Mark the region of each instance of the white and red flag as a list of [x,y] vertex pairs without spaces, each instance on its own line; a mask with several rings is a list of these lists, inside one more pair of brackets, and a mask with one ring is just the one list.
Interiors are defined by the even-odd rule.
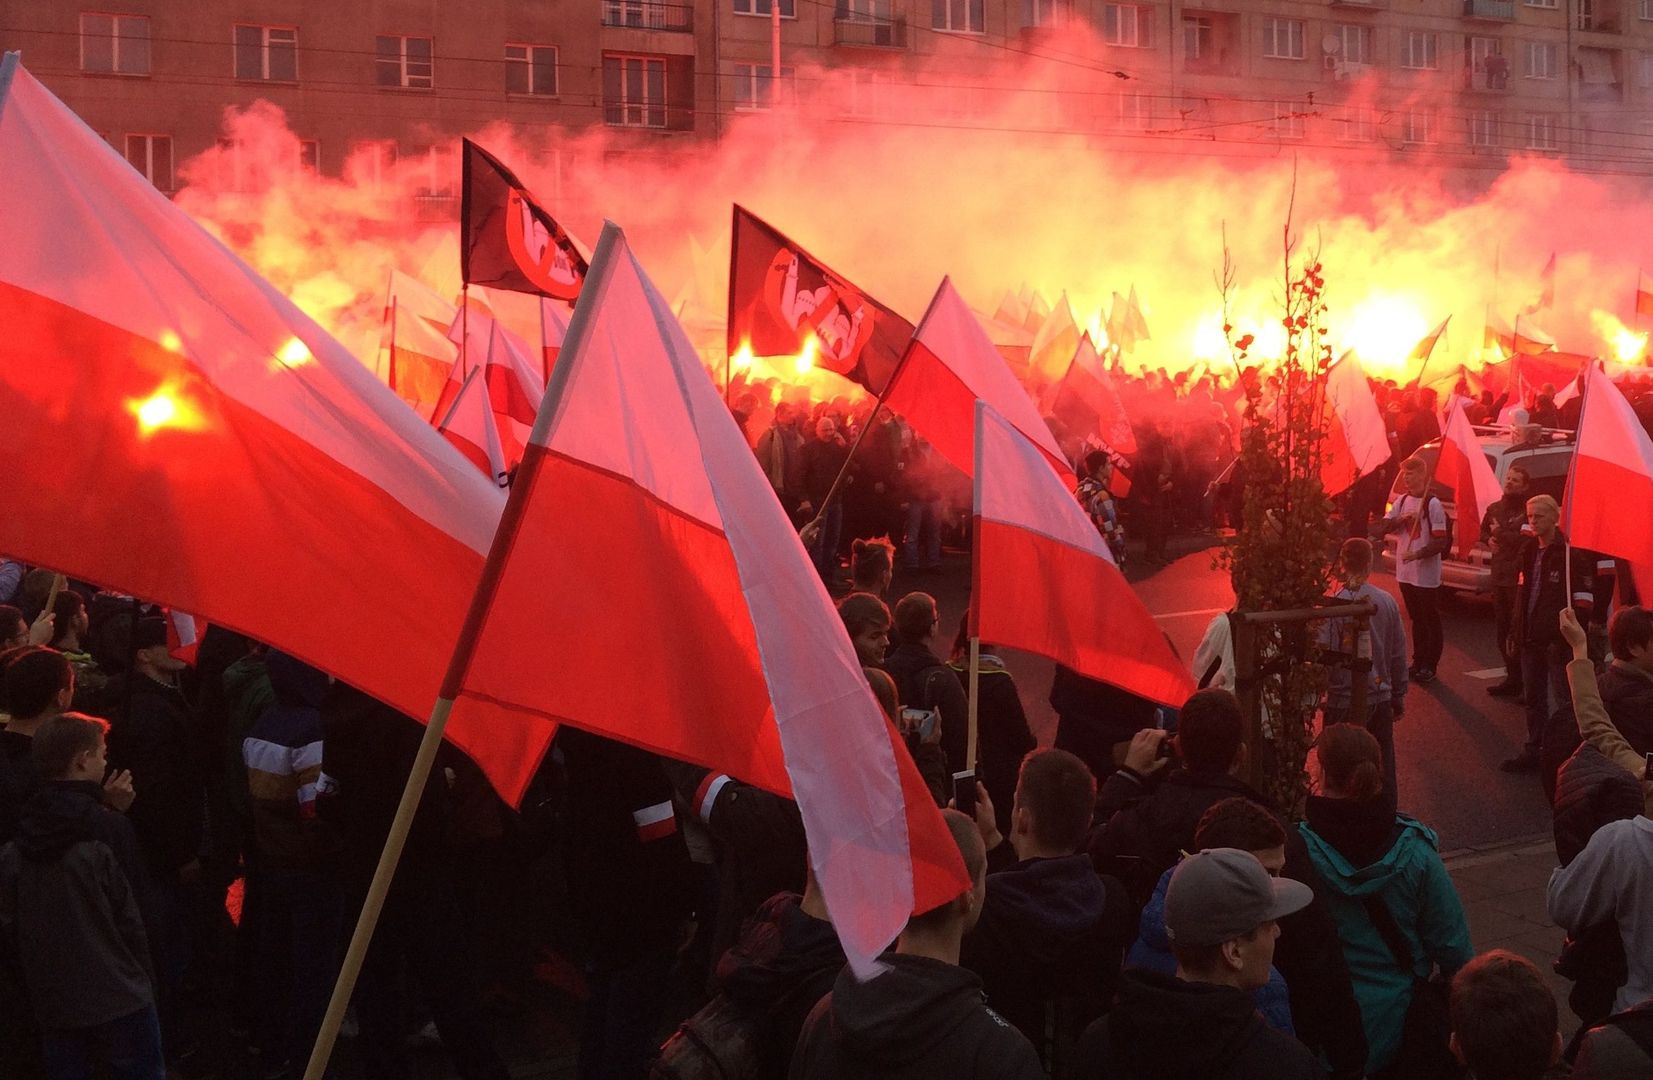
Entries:
[[910,342],[907,353],[886,391],[885,404],[900,415],[952,465],[969,475],[974,469],[974,401],[985,400],[1037,445],[1072,487],[1072,470],[1035,405],[949,279],[944,279]]
[[540,303],[540,322],[543,365],[543,381],[548,382],[568,330],[569,309],[566,305],[550,298],[542,297]]
[[1061,377],[1078,346],[1080,335],[1067,294],[1064,290],[1050,315],[1043,322],[1035,335],[1031,346],[1030,361],[1033,371],[1052,381]]
[[468,376],[438,427],[444,438],[497,487],[507,486],[509,472],[497,427],[495,416],[490,405],[481,369],[476,369]]
[[1634,313],[1638,317],[1645,315],[1653,315],[1653,291],[1645,287],[1645,281],[1643,273],[1638,269],[1637,285],[1635,296]]
[[1555,339],[1542,329],[1527,314],[1518,314],[1515,319],[1511,351],[1525,355],[1538,355],[1555,349],[1556,344]]
[[1578,547],[1628,561],[1644,605],[1653,594],[1653,444],[1628,401],[1607,375],[1591,365],[1586,372],[1586,384],[1564,506],[1567,539]]
[[[9,235],[0,252],[0,389],[0,467],[7,511],[0,521],[0,551],[124,593],[154,599],[268,643],[416,717],[429,713],[504,503],[504,497],[342,346],[155,188],[27,71],[13,52],[0,67],[0,211]],[[513,753],[511,731],[479,732],[460,723],[450,733],[484,768],[496,772]]]
[[391,276],[381,335],[383,377],[392,390],[425,418],[431,419],[458,354],[457,346],[445,336],[458,309],[414,277],[393,269]]
[[1460,558],[1467,558],[1479,539],[1485,514],[1502,496],[1502,489],[1468,419],[1466,408],[1467,399],[1460,399],[1447,417],[1434,474],[1434,480],[1452,489],[1455,506],[1455,550]]
[[[619,228],[606,225],[573,317],[569,337],[512,492],[466,640],[443,696],[455,701],[453,715],[487,728],[533,719],[547,732],[560,722],[732,775],[797,800],[813,864],[846,954],[863,976],[912,913],[946,903],[969,886],[955,847],[914,765],[873,696],[841,621],[767,480],[665,300],[644,275]],[[546,656],[579,677],[546,677]]]
[[167,648],[170,655],[191,665],[195,665],[200,644],[208,625],[205,620],[178,610],[168,609],[166,615]]
[[1115,563],[1103,537],[1044,459],[1043,451],[983,401],[975,406],[975,560],[971,607],[972,635],[985,641],[1037,653],[1083,674],[1157,702],[1180,706],[1194,689],[1193,681]]
[[1126,455],[1137,453],[1138,444],[1117,387],[1107,371],[1087,333],[1081,337],[1063,380],[1057,386],[1053,396],[1051,412],[1077,434],[1095,437],[1110,449]]
[[1387,462],[1392,453],[1384,421],[1358,357],[1350,350],[1328,369],[1325,391],[1327,437],[1322,448],[1321,478],[1324,491],[1329,496],[1345,491],[1361,476],[1371,473]]
[[[468,316],[462,312],[450,328],[450,339],[463,345],[462,364],[482,370],[482,384],[494,416],[507,466],[513,468],[522,457],[545,388],[542,376],[544,357],[543,345],[538,358],[529,345],[473,297]],[[438,424],[448,415],[467,374],[454,365],[432,420]]]

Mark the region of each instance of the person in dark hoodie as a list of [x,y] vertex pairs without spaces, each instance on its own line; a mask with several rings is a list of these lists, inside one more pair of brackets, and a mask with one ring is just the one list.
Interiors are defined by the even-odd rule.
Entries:
[[958,965],[961,942],[981,912],[986,889],[986,856],[977,824],[956,810],[941,811],[960,853],[974,888],[939,907],[910,918],[892,951],[880,959],[888,969],[863,983],[847,967],[840,973],[830,993],[815,1006],[802,1028],[788,1076],[795,1080],[1041,1080],[1045,1075],[1033,1045],[984,1002],[980,978]]
[[44,783],[25,810],[17,839],[0,852],[0,925],[7,961],[20,971],[39,1028],[45,1075],[52,1080],[78,1080],[101,1067],[117,1080],[165,1080],[165,1072],[144,901],[147,876],[132,827],[122,814],[105,806],[102,783],[106,770],[104,721],[67,712],[47,721],[35,734],[31,753]]
[[1638,753],[1653,753],[1653,610],[1639,606],[1622,607],[1613,614],[1609,629],[1609,641],[1613,659],[1598,679],[1600,695],[1611,722]]
[[[1098,870],[1123,880],[1137,903],[1146,903],[1162,873],[1176,864],[1181,852],[1192,850],[1199,820],[1210,807],[1227,798],[1242,796],[1280,816],[1277,808],[1237,778],[1246,764],[1245,719],[1234,696],[1226,690],[1210,689],[1194,693],[1180,711],[1177,735],[1170,741],[1179,767],[1167,768],[1166,732],[1147,728],[1133,737],[1123,767],[1105,782],[1097,800],[1098,826],[1092,830],[1089,851]],[[1284,919],[1274,961],[1288,984],[1294,1025],[1302,1042],[1327,1060],[1336,1079],[1363,1077],[1367,1055],[1365,1035],[1343,951],[1327,905],[1326,886],[1295,829],[1287,829],[1284,877],[1309,885],[1317,894],[1313,903]]]
[[336,839],[315,814],[324,743],[321,705],[330,682],[325,674],[283,653],[270,651],[266,664],[276,700],[263,710],[242,742],[247,784],[251,796],[256,852],[259,927],[256,936],[259,954],[261,1007],[253,1011],[262,1047],[273,1067],[303,1061],[320,1027],[335,976],[337,946],[342,934],[342,897],[337,886]]
[[1308,906],[1314,895],[1305,884],[1271,876],[1252,854],[1235,849],[1219,848],[1189,856],[1174,870],[1166,896],[1166,929],[1178,964],[1175,976],[1129,969],[1121,977],[1120,1000],[1111,1013],[1089,1026],[1080,1041],[1074,1075],[1081,1080],[1317,1080],[1326,1073],[1307,1048],[1263,1022],[1249,993],[1266,984],[1279,928],[1277,921]]
[[[1018,778],[1026,755],[1035,750],[1037,743],[1029,728],[1019,692],[1013,675],[993,646],[983,641],[978,649],[978,743],[977,760],[973,765],[991,797],[998,816],[997,827],[1002,834],[1011,831],[1011,815]],[[969,655],[968,615],[961,619],[950,665],[964,688],[968,685]]]
[[916,710],[939,710],[941,745],[946,754],[950,771],[956,774],[972,767],[965,761],[968,730],[968,707],[965,691],[954,673],[929,647],[940,621],[935,599],[927,593],[915,592],[902,597],[895,606],[893,620],[895,643],[884,662],[884,668],[896,682],[902,707]]
[[[998,851],[1013,850],[1016,863],[989,876],[979,920],[963,942],[960,965],[980,975],[987,998],[999,1012],[1033,1042],[1047,1061],[1062,1057],[1088,1023],[1104,1012],[1111,1001],[1123,953],[1134,933],[1134,912],[1123,887],[1116,879],[1098,876],[1082,849],[1095,799],[1095,780],[1077,756],[1053,748],[1031,752],[1023,762],[1015,792],[1008,845],[997,832],[990,798],[977,798],[977,816],[991,865]],[[1047,1013],[1055,1012],[1054,1045],[1046,1045]]]

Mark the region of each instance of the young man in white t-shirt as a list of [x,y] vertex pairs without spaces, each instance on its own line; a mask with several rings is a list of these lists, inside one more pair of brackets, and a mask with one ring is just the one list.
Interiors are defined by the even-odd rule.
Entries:
[[1412,664],[1408,670],[1414,681],[1421,684],[1434,680],[1444,644],[1437,600],[1441,583],[1441,556],[1452,543],[1442,500],[1426,491],[1429,485],[1428,464],[1416,455],[1402,463],[1401,472],[1405,493],[1395,502],[1388,515],[1374,524],[1374,536],[1395,535],[1396,576],[1412,626]]

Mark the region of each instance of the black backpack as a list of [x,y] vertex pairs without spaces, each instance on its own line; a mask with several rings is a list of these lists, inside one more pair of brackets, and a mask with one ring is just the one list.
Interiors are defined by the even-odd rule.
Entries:
[[760,1034],[763,1018],[761,1013],[720,994],[698,1012],[687,1019],[663,1045],[649,1072],[649,1080],[760,1080]]

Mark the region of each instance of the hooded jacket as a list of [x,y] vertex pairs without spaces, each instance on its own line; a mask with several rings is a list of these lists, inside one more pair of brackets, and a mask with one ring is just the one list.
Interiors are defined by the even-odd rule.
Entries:
[[758,1040],[762,1077],[778,1077],[786,1075],[803,1025],[814,1007],[830,990],[846,959],[833,925],[806,914],[800,907],[801,896],[783,892],[771,898],[747,924],[740,939],[718,962],[715,981],[727,999],[751,1010],[762,1019]]
[[884,668],[897,683],[900,702],[906,708],[939,710],[942,729],[940,745],[946,754],[949,768],[954,774],[973,767],[966,762],[968,727],[968,705],[965,691],[954,674],[923,642],[903,642],[896,643],[886,658]]
[[[120,677],[130,680],[131,687],[126,709],[118,710],[107,737],[108,757],[111,768],[130,770],[136,796],[127,814],[154,875],[167,878],[199,856],[205,828],[206,744],[194,727],[191,713],[182,691],[136,672]],[[127,693],[119,678],[111,683],[110,700],[120,702]]]
[[788,1077],[797,1080],[1042,1080],[1044,1072],[1032,1044],[984,1002],[980,978],[963,968],[934,959],[890,953],[880,959],[889,969],[867,982],[860,983],[846,967],[839,975],[830,993],[811,1012],[800,1035]]
[[1036,1044],[1044,1039],[1046,1002],[1059,998],[1076,1000],[1074,1038],[1085,1023],[1104,1012],[1112,997],[1123,953],[1134,932],[1133,911],[1123,886],[1115,879],[1098,876],[1085,853],[1061,858],[1034,858],[987,877],[986,894],[979,920],[963,941],[960,965],[980,975],[987,998],[999,1012]]
[[1302,1044],[1268,1026],[1259,1015],[1250,996],[1236,988],[1184,981],[1154,972],[1128,970],[1122,975],[1120,1000],[1109,1015],[1090,1025],[1079,1042],[1074,1076],[1107,1080],[1316,1080],[1326,1075],[1323,1068]]
[[1615,658],[1602,673],[1598,682],[1600,697],[1610,720],[1638,754],[1653,752],[1653,675],[1620,658]]
[[17,838],[0,853],[0,930],[4,931],[6,952],[16,957],[38,1023],[48,1031],[89,1027],[124,1017],[154,1004],[151,960],[141,901],[147,882],[133,829],[122,815],[103,806],[101,786],[97,782],[55,782],[45,783],[24,809]]
[[[1152,898],[1142,911],[1137,939],[1128,952],[1126,963],[1128,967],[1169,976],[1175,975],[1177,965],[1165,927],[1164,910],[1165,896],[1174,870],[1167,870],[1161,877]],[[1271,964],[1268,984],[1250,992],[1250,996],[1259,1013],[1269,1026],[1287,1036],[1295,1036],[1287,984],[1278,969]]]
[[[1435,964],[1448,979],[1474,956],[1469,930],[1458,895],[1437,852],[1437,834],[1412,818],[1392,813],[1382,800],[1338,800],[1309,796],[1306,821],[1298,828],[1329,891],[1330,903],[1362,1015],[1369,1048],[1368,1073],[1376,1073],[1396,1059],[1415,978],[1427,978]],[[1364,901],[1369,897],[1385,903],[1406,939],[1415,964],[1413,972],[1402,970],[1368,914]]]
[[315,813],[323,752],[323,727],[320,707],[329,685],[327,675],[285,654],[273,651],[268,658],[268,670],[275,700],[261,712],[242,742],[248,787],[251,795],[255,833],[261,854],[274,868],[322,871],[332,868],[336,842]]

